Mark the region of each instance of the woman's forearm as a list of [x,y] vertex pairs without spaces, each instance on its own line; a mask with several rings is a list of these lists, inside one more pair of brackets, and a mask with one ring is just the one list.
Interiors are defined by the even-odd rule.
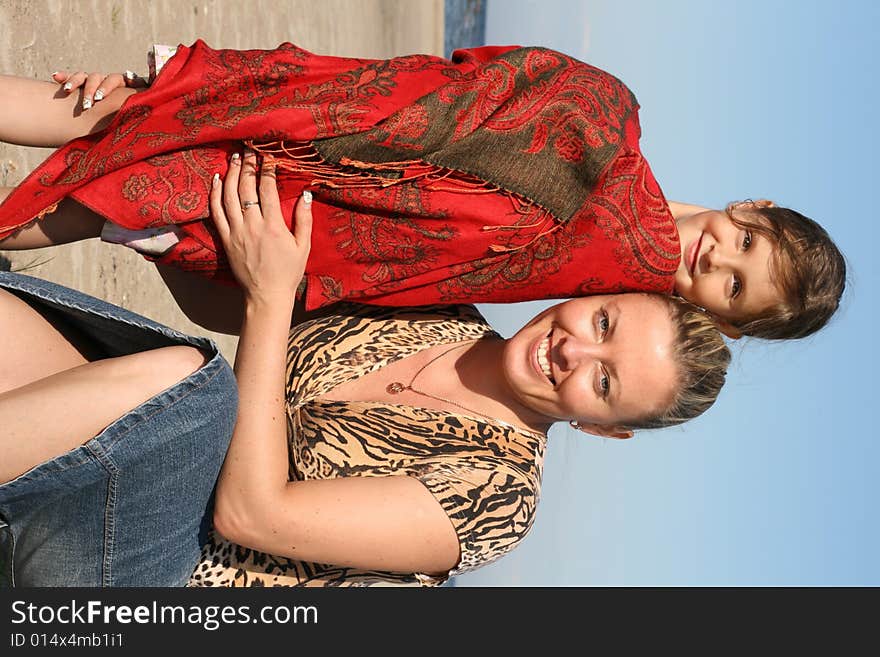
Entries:
[[220,532],[226,536],[239,534],[250,526],[259,524],[259,514],[271,512],[271,501],[283,492],[288,478],[287,421],[285,402],[285,378],[287,343],[293,300],[280,297],[272,299],[250,300],[246,303],[234,368],[239,388],[239,412],[232,439],[218,483],[215,524]]
[[257,165],[255,153],[247,151],[242,155],[235,152],[230,158],[230,167],[221,186],[219,174],[214,175],[210,197],[211,214],[233,273],[244,291],[244,313],[234,368],[239,389],[239,412],[231,443],[219,478],[214,516],[215,528],[225,537],[239,542],[273,524],[275,505],[286,490],[288,475],[287,423],[285,403],[285,380],[287,343],[296,289],[303,277],[310,246],[311,228],[310,198],[304,194],[295,209],[293,233],[284,222],[272,163],[264,164],[257,192]]

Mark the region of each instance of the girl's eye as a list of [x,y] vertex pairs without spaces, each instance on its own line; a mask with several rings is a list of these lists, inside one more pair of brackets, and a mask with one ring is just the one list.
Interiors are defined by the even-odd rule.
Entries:
[[735,299],[740,293],[742,289],[742,284],[739,278],[735,277],[733,279],[731,290],[731,299]]
[[745,251],[749,249],[752,243],[752,235],[750,231],[746,231],[742,243],[742,250]]
[[606,311],[602,310],[600,313],[598,321],[598,325],[600,337],[604,337],[610,327],[610,323],[608,315]]

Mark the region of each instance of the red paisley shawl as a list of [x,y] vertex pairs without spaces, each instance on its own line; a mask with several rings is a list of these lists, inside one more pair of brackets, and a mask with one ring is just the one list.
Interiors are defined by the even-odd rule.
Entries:
[[422,55],[376,60],[317,56],[287,43],[272,51],[212,50],[199,40],[191,47],[180,46],[151,88],[128,99],[106,130],[68,143],[41,165],[0,205],[0,239],[45,214],[67,195],[124,228],[137,229],[177,223],[185,234],[180,243],[157,260],[228,282],[230,272],[208,216],[207,197],[213,172],[225,173],[229,155],[247,141],[279,164],[279,187],[288,223],[296,199],[307,185],[315,192],[313,245],[308,267],[307,308],[345,299],[388,305],[517,301],[623,291],[671,292],[680,251],[676,228],[662,193],[639,149],[638,105],[632,93],[612,75],[556,52],[539,48],[483,48],[456,51],[451,60]]

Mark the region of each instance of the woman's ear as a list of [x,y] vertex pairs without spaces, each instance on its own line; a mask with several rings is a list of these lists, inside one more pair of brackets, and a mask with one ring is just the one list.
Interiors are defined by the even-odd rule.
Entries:
[[633,431],[623,427],[611,425],[605,425],[585,423],[571,423],[572,427],[584,433],[601,437],[620,439],[627,439],[633,437]]

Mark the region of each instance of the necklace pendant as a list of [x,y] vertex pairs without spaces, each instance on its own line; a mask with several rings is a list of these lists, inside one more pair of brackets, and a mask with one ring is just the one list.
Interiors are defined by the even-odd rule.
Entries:
[[392,382],[386,386],[386,391],[390,394],[397,394],[403,391],[406,387],[400,382]]

